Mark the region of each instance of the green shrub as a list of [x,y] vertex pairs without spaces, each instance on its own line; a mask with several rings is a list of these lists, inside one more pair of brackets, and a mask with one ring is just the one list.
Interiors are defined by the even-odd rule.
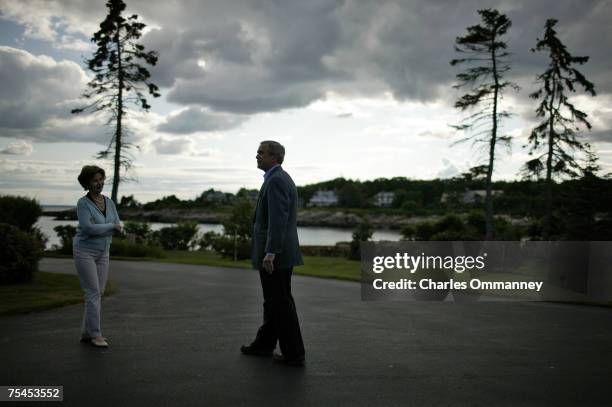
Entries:
[[[485,218],[482,211],[473,211],[468,214],[464,221],[458,216],[453,214],[445,216],[436,222],[422,222],[416,225],[415,240],[432,241],[479,241],[484,240],[485,234]],[[497,216],[494,220],[494,240],[520,240],[527,232],[522,228],[513,225],[505,219]],[[535,226],[530,229],[537,233]]]
[[417,240],[424,241],[428,241],[435,232],[434,226],[433,223],[429,222],[421,222],[416,225],[415,230],[416,228],[415,239]]
[[518,241],[527,234],[526,228],[512,225],[510,222],[503,218],[494,218],[494,240],[505,241]]
[[58,225],[53,228],[57,235],[60,239],[60,247],[55,247],[59,252],[65,254],[72,254],[73,250],[73,239],[76,234],[77,230],[76,226],[68,225]]
[[413,201],[405,201],[401,206],[402,211],[409,213],[415,213],[419,208],[419,204]]
[[403,240],[411,240],[415,239],[416,234],[416,230],[414,226],[410,225],[406,225],[401,229],[400,233],[402,237]]
[[[480,236],[476,232],[476,230],[466,225],[458,215],[446,215],[434,224],[433,227],[434,233],[429,238],[429,240],[436,241],[449,241],[472,240],[480,240]],[[475,221],[475,217],[471,221]]]
[[217,233],[212,231],[208,231],[208,232],[203,233],[198,240],[197,244],[199,248],[199,250],[203,251],[210,250],[214,250],[213,248],[214,242],[220,235]]
[[23,231],[29,232],[42,214],[42,209],[36,200],[27,197],[9,196],[0,196],[0,223],[5,223],[15,226]]
[[300,249],[301,253],[306,256],[327,257],[349,257],[350,247],[349,243],[343,243],[339,242],[334,245],[315,245],[301,246]]
[[39,245],[42,249],[43,250],[45,249],[48,242],[48,237],[37,227],[32,227],[32,228],[29,233],[31,235],[37,240]]
[[252,235],[254,203],[246,197],[242,197],[235,200],[232,205],[230,217],[223,224],[224,233],[220,234],[213,232],[207,232],[202,235],[198,242],[201,250],[211,249],[225,257],[238,260],[249,259],[251,256],[252,246],[251,233]]
[[455,232],[463,232],[467,229],[465,225],[459,216],[452,214],[445,216],[434,224],[435,233],[452,231]]
[[122,239],[114,239],[110,247],[110,255],[113,256],[136,257],[140,257],[163,258],[165,255],[161,247],[130,242]]
[[250,239],[238,238],[234,239],[233,236],[216,234],[218,235],[212,240],[212,247],[214,251],[220,254],[224,257],[233,258],[237,260],[249,259],[251,258],[252,244]]
[[25,282],[30,281],[33,273],[38,270],[38,262],[42,256],[43,250],[39,240],[33,235],[25,232],[12,225],[0,223],[0,284],[7,284]]
[[239,198],[241,199],[236,199],[232,206],[232,210],[229,218],[224,223],[223,221],[224,235],[231,236],[237,235],[237,237],[246,240],[250,239],[252,234],[254,205],[252,201],[246,198]]
[[152,233],[151,238],[152,243],[161,247],[166,250],[187,250],[193,246],[192,241],[197,232],[197,222],[182,222],[175,226],[166,227]]
[[144,222],[130,221],[126,221],[124,224],[124,230],[125,234],[130,234],[134,235],[136,243],[142,244],[146,242],[150,239],[151,235],[151,231],[149,223]]
[[431,236],[429,240],[434,241],[477,241],[482,240],[478,235],[470,233],[469,231],[462,231],[449,229],[449,230],[440,231]]
[[360,224],[354,229],[352,236],[352,240],[350,243],[349,255],[348,258],[352,260],[360,260],[361,256],[360,249],[360,244],[362,241],[366,241],[370,240],[373,234],[373,229],[371,224],[364,218]]
[[486,231],[486,221],[485,216],[483,211],[471,211],[468,215],[466,219],[466,225],[484,238]]

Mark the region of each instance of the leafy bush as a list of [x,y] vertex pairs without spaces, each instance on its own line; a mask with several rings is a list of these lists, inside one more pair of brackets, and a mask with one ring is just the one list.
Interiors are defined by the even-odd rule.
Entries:
[[212,250],[218,253],[224,257],[240,260],[252,258],[251,257],[252,244],[251,239],[246,239],[226,234],[221,234],[210,231],[205,233],[204,233],[198,241],[199,250]]
[[494,240],[503,241],[518,241],[527,234],[526,228],[512,225],[510,222],[503,218],[494,218]]
[[[434,241],[477,241],[484,240],[485,234],[485,218],[482,211],[473,211],[468,214],[465,220],[454,214],[448,215],[435,222],[422,222],[416,225],[415,240]],[[495,240],[520,240],[522,236],[526,233],[522,228],[514,226],[504,218],[496,217],[494,221]]]
[[211,248],[224,257],[234,258],[237,260],[248,259],[251,257],[252,243],[251,238],[253,225],[252,220],[254,205],[252,201],[246,197],[240,197],[234,201],[230,217],[223,223],[224,233],[220,234],[213,232],[207,232],[200,238],[199,242],[200,250],[206,250]]
[[144,257],[161,258],[166,257],[161,247],[144,244],[134,243],[121,239],[114,239],[110,249],[110,255],[113,256],[138,257]]
[[56,248],[60,253],[67,254],[72,254],[73,250],[73,239],[76,234],[77,230],[76,226],[68,225],[58,225],[53,228],[57,235],[60,239],[61,246]]
[[[562,237],[566,229],[565,220],[561,218],[557,215],[553,214],[552,218],[551,227],[548,238],[545,240],[563,240]],[[544,226],[545,218],[541,217],[533,220],[528,227],[526,232],[531,240],[544,240]]]
[[486,219],[483,211],[473,211],[468,214],[466,221],[466,225],[484,238],[486,231]]
[[204,251],[205,250],[212,250],[215,240],[221,235],[212,231],[210,231],[202,234],[198,240],[197,244],[200,250]]
[[236,238],[236,240],[230,236],[217,234],[217,236],[212,240],[212,249],[224,257],[234,258],[237,260],[249,259],[251,256],[252,244],[250,239],[248,240]]
[[129,221],[124,222],[124,231],[126,234],[130,234],[134,235],[135,239],[135,243],[143,244],[149,240],[151,236],[151,229],[149,224],[145,222]]
[[373,229],[371,224],[364,218],[362,222],[357,226],[353,232],[352,236],[352,240],[350,246],[349,254],[348,258],[352,260],[360,260],[360,242],[364,241],[368,241],[372,237],[373,233]]
[[345,242],[339,242],[334,245],[315,245],[301,246],[300,249],[301,253],[306,256],[329,257],[348,257],[350,250],[350,245]]
[[33,227],[30,231],[30,235],[31,235],[37,240],[39,245],[43,250],[45,249],[48,242],[48,237],[37,227]]
[[30,281],[33,273],[38,270],[38,262],[42,256],[43,250],[39,240],[33,235],[25,232],[14,226],[4,223],[0,223],[0,284],[7,284],[25,282]]
[[238,238],[244,240],[249,240],[252,234],[254,205],[252,201],[246,198],[241,198],[236,200],[232,206],[231,216],[224,222],[223,221],[224,234],[230,236],[237,235]]
[[193,246],[192,240],[196,236],[197,230],[197,222],[180,222],[177,226],[166,227],[152,233],[151,236],[151,242],[162,247],[164,250],[187,250]]
[[468,229],[459,216],[450,214],[444,217],[435,223],[434,222],[433,229],[434,233],[430,236],[429,240],[436,241],[450,241],[473,240],[478,240],[478,237],[472,233]]
[[433,223],[429,222],[421,222],[416,225],[415,230],[416,228],[415,239],[417,240],[426,241],[430,240],[431,236],[435,233],[435,229]]
[[403,240],[414,240],[416,235],[416,228],[411,225],[407,225],[402,228],[400,232],[401,235]]
[[42,209],[36,200],[27,197],[7,196],[0,196],[0,223],[5,223],[15,226],[21,230],[27,232],[29,232],[42,214]]

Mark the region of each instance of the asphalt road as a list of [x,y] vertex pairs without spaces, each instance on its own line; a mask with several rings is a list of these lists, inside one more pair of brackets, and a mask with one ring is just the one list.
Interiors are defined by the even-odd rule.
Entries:
[[[255,271],[197,266],[111,261],[111,275],[121,292],[103,301],[102,330],[112,347],[105,351],[78,343],[82,305],[77,305],[28,315],[0,317],[0,385],[63,385],[65,405],[92,406],[152,405],[159,406],[467,406],[612,406],[612,310],[606,308],[529,302],[507,303],[362,302],[357,283],[294,276],[293,288],[305,342],[307,363],[305,368],[278,366],[268,359],[240,355],[239,346],[250,341],[262,318],[259,278]],[[43,271],[74,273],[71,259],[45,259],[40,263]]]

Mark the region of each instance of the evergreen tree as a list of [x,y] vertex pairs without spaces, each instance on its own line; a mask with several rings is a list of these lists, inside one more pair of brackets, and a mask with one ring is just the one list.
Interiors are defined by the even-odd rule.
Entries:
[[564,228],[562,236],[564,240],[598,240],[596,234],[596,214],[601,201],[605,199],[606,189],[603,181],[597,174],[601,168],[598,163],[598,158],[591,150],[587,150],[584,165],[580,168],[580,177],[567,182],[566,186],[563,190],[560,208]]
[[486,170],[486,194],[485,198],[486,216],[486,231],[485,240],[493,239],[493,222],[492,177],[494,167],[496,148],[498,143],[509,145],[511,137],[498,134],[501,119],[511,114],[500,109],[500,100],[505,89],[511,87],[518,91],[518,85],[504,79],[504,75],[510,68],[506,58],[510,55],[506,50],[508,45],[500,39],[511,26],[511,22],[505,15],[494,9],[477,10],[482,20],[482,24],[468,27],[466,36],[456,38],[455,50],[459,53],[464,54],[463,58],[450,60],[451,65],[466,64],[470,65],[465,71],[456,75],[458,82],[453,88],[469,87],[470,91],[459,98],[455,103],[455,107],[463,111],[479,107],[478,111],[466,118],[462,124],[454,127],[459,130],[469,131],[469,136],[459,141],[471,140],[475,144],[484,144],[488,152]]
[[147,112],[150,107],[145,96],[146,92],[154,97],[159,97],[158,87],[150,81],[150,72],[141,64],[156,65],[159,55],[154,51],[145,52],[145,47],[138,42],[146,25],[137,21],[138,16],[134,14],[127,18],[121,16],[127,5],[121,0],[108,0],[106,5],[110,11],[100,26],[100,30],[95,33],[91,39],[98,47],[91,59],[86,60],[87,66],[95,76],[88,84],[88,89],[82,96],[89,101],[87,105],[70,111],[75,114],[87,111],[93,112],[104,112],[110,115],[106,124],[114,128],[112,137],[107,148],[99,153],[97,158],[112,158],[114,162],[114,172],[111,198],[117,203],[118,186],[121,180],[126,180],[121,175],[122,167],[127,173],[132,165],[133,159],[128,150],[134,145],[126,141],[129,131],[125,124],[125,118],[128,111],[127,106],[131,104]]
[[586,93],[595,96],[594,85],[583,76],[573,65],[582,65],[588,61],[588,56],[577,57],[570,54],[563,43],[559,39],[554,27],[558,21],[554,19],[547,19],[543,39],[538,39],[536,46],[532,51],[547,52],[550,60],[548,67],[543,73],[537,76],[537,82],[543,86],[529,96],[534,99],[542,99],[536,110],[536,116],[543,119],[533,130],[528,139],[531,146],[529,154],[533,155],[544,145],[544,152],[526,163],[524,169],[526,173],[538,176],[545,170],[546,198],[546,211],[543,234],[548,239],[551,230],[552,214],[552,192],[554,177],[566,175],[576,177],[581,173],[581,167],[572,154],[582,152],[589,153],[589,143],[582,142],[576,137],[581,125],[591,130],[591,126],[587,119],[587,114],[577,109],[569,100],[566,92],[576,92],[576,85],[580,85]]

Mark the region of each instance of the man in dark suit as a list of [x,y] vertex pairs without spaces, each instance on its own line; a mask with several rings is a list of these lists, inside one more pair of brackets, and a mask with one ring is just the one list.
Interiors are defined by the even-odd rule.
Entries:
[[295,305],[291,292],[291,277],[293,267],[304,263],[300,252],[297,231],[297,190],[293,181],[280,165],[284,162],[285,148],[276,141],[263,141],[260,145],[256,156],[258,168],[264,171],[264,182],[259,192],[254,217],[252,263],[254,268],[259,270],[264,300],[264,321],[252,343],[241,347],[242,353],[247,355],[270,356],[278,343],[282,354],[274,354],[274,360],[281,364],[303,366],[305,352]]

